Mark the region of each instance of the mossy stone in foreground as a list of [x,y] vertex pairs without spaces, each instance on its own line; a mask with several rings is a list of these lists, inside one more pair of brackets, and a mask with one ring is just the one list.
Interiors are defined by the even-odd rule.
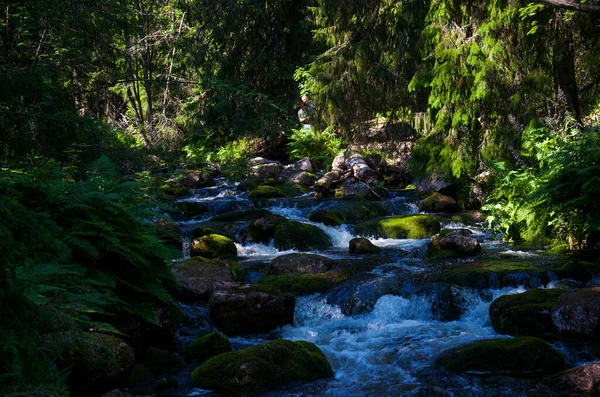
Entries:
[[226,335],[222,333],[213,332],[197,338],[196,341],[186,346],[182,352],[182,356],[188,361],[196,360],[201,363],[213,357],[223,353],[229,352],[232,350],[230,342]]
[[372,236],[386,238],[398,238],[396,239],[408,238],[417,239],[429,237],[439,232],[441,228],[440,223],[435,217],[428,215],[403,215],[399,216],[394,216],[365,222],[356,226],[355,233],[365,236]]
[[557,350],[541,339],[532,337],[516,337],[518,338],[481,341],[475,342],[452,349],[442,354],[437,361],[438,365],[447,370],[458,372],[467,372],[491,374],[509,374],[519,376],[537,376],[555,373],[565,369],[565,359]]
[[559,289],[533,289],[520,294],[505,295],[500,297],[493,302],[489,308],[490,320],[495,331],[502,334],[507,334],[515,336],[540,336],[549,335],[554,332],[554,327],[552,321],[552,310],[558,303],[559,297],[566,291]]
[[301,251],[322,250],[332,247],[332,243],[328,235],[322,230],[316,226],[294,221],[288,221],[277,225],[275,229],[274,242],[276,248],[281,249],[297,249]]
[[259,392],[274,388],[295,381],[310,381],[333,376],[333,371],[323,352],[314,344],[303,341],[274,340],[270,342],[251,347],[235,352],[225,353],[210,359],[194,370],[192,374],[192,378],[195,384],[204,389],[214,390],[220,392],[237,394]]
[[228,255],[237,256],[237,249],[234,242],[230,238],[216,234],[210,234],[193,240],[190,253],[193,258],[197,256],[210,259],[219,258],[217,257]]

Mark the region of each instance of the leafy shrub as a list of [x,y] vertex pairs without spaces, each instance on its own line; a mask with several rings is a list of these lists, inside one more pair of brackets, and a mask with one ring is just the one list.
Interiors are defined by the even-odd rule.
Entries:
[[341,138],[334,133],[330,127],[322,131],[315,130],[312,128],[293,129],[292,134],[289,138],[288,147],[288,152],[291,160],[295,160],[306,157],[310,157],[312,165],[317,169],[326,169],[330,168],[333,158],[338,155],[342,148],[343,142]]

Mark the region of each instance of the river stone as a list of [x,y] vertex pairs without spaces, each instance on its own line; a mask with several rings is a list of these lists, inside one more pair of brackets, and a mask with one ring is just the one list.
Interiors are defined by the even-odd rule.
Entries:
[[546,383],[547,383],[556,389],[570,394],[568,395],[583,395],[600,396],[600,362],[599,361],[591,363],[561,372],[547,379]]
[[315,180],[315,178],[311,176],[308,172],[304,171],[300,171],[293,174],[287,179],[287,182],[295,184],[306,188],[312,186]]
[[173,273],[182,283],[182,293],[184,298],[199,299],[208,299],[209,295],[213,292],[215,283],[222,282],[229,282],[233,281],[233,277],[229,268],[212,261],[202,258],[192,258],[183,262],[177,262],[173,264],[171,269]]
[[321,223],[327,226],[339,226],[343,224],[344,218],[343,214],[339,211],[335,210],[316,210],[311,212],[309,216],[309,221],[317,223]]
[[254,346],[235,352],[225,353],[210,359],[194,370],[192,376],[194,383],[203,389],[214,390],[221,393],[243,394],[261,392],[296,381],[312,381],[322,378],[329,378],[334,375],[333,371],[323,352],[315,344],[304,341],[298,341],[294,342],[280,339]]
[[293,166],[294,170],[299,171],[313,172],[313,168],[309,157],[305,157],[295,162]]
[[435,192],[427,198],[419,203],[419,207],[420,211],[431,213],[451,213],[460,212],[461,209],[457,202],[452,197]]
[[279,187],[273,186],[261,185],[253,189],[248,196],[249,199],[256,200],[264,199],[279,198],[292,197],[295,192],[290,189],[286,189]]
[[[436,257],[436,252],[441,251],[450,251],[459,257],[467,257],[477,255],[481,250],[481,245],[475,238],[471,237],[472,232],[466,229],[457,230],[445,229],[438,236],[434,236],[428,246],[428,256]],[[448,233],[442,233],[446,231]]]
[[297,274],[302,273],[313,274],[324,273],[331,270],[335,266],[335,261],[329,258],[323,256],[312,254],[293,253],[276,257],[271,262],[265,273],[269,275]]
[[328,249],[333,245],[331,240],[325,232],[316,226],[295,221],[282,222],[275,227],[274,243],[276,248],[281,250],[296,249],[301,251],[322,250]]
[[337,199],[354,200],[364,200],[369,198],[373,198],[372,189],[366,183],[353,180],[348,180],[343,182],[339,188],[335,190],[335,196]]
[[196,225],[196,226],[191,232],[192,238],[194,239],[205,236],[209,234],[216,234],[224,236],[234,241],[237,241],[237,237],[236,237],[240,230],[248,222],[242,221],[231,221],[219,222],[212,221],[208,222],[204,222]]
[[234,242],[227,237],[216,234],[210,234],[193,240],[191,246],[190,255],[193,257],[201,257],[209,259],[214,259],[223,256],[237,256],[237,249]]
[[277,178],[283,167],[278,161],[269,160],[259,157],[250,160],[250,175],[258,178],[262,180],[269,178]]
[[376,254],[382,252],[382,248],[375,245],[369,240],[365,238],[355,238],[349,241],[349,253],[358,255],[363,254]]
[[559,332],[568,336],[593,339],[600,339],[600,287],[593,288],[586,288],[573,291],[569,291],[560,296],[558,303],[552,311],[552,316],[553,324]]
[[546,336],[554,334],[554,328],[552,320],[552,311],[558,303],[560,297],[565,291],[561,289],[532,289],[520,294],[504,295],[493,301],[489,309],[489,314],[492,325],[495,331],[501,334],[506,334],[516,336]]
[[247,210],[227,212],[217,216],[213,217],[209,222],[226,222],[247,221],[254,220],[271,215],[273,214],[265,209],[250,209]]
[[365,221],[389,215],[389,210],[377,203],[368,201],[353,202],[351,201],[335,201],[335,210],[340,211],[342,214],[346,223],[354,223],[362,221]]
[[262,243],[267,243],[275,237],[275,227],[281,223],[289,221],[285,217],[273,214],[273,215],[266,216],[255,220],[247,226],[243,233],[245,240],[249,242]]
[[386,238],[405,239],[403,238],[416,239],[426,238],[440,232],[440,222],[434,217],[430,215],[405,215],[395,216],[364,222],[356,226],[355,231],[358,235]]
[[198,363],[202,363],[207,360],[222,353],[230,352],[232,350],[230,342],[226,335],[221,333],[213,332],[197,338],[194,342],[184,347],[181,354],[188,362],[193,361],[197,361]]
[[211,319],[217,328],[228,336],[257,333],[268,333],[278,327],[293,323],[293,319],[295,304],[295,298],[291,295],[269,290],[265,291],[258,286],[245,286],[238,288],[216,290],[211,297],[209,307]]
[[555,373],[565,368],[565,359],[557,350],[541,339],[532,337],[516,337],[518,338],[479,341],[473,342],[444,352],[437,360],[437,364],[446,370],[479,374],[510,374],[520,376],[535,376]]
[[172,352],[154,347],[150,347],[145,354],[146,365],[157,373],[175,372],[176,371],[183,368],[185,365],[183,361]]

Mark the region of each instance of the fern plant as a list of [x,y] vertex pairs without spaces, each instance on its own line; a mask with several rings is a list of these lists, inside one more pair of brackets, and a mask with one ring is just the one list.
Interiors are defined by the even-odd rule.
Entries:
[[317,169],[326,169],[330,168],[333,158],[339,154],[342,149],[343,140],[333,132],[331,127],[321,131],[315,130],[312,128],[293,129],[287,145],[290,159],[295,160],[306,157],[309,157],[313,166]]

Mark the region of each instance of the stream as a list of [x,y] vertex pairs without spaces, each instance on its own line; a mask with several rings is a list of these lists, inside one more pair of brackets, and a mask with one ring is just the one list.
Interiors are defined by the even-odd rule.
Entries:
[[[309,214],[316,209],[334,209],[340,203],[334,200],[317,200],[308,194],[297,198],[261,200],[260,207],[290,219],[312,224],[327,232],[334,244],[333,248],[315,253],[340,261],[349,261],[366,269],[325,293],[298,297],[294,317],[294,323],[267,334],[230,338],[235,350],[277,338],[312,341],[325,353],[335,372],[335,378],[307,383],[293,383],[277,390],[259,395],[269,396],[527,396],[539,389],[539,385],[502,376],[483,378],[471,375],[458,375],[435,369],[435,360],[442,352],[470,341],[507,337],[494,332],[487,313],[491,302],[499,296],[523,292],[530,287],[553,288],[564,280],[523,279],[523,283],[505,287],[491,285],[482,289],[453,287],[453,294],[460,307],[460,314],[450,321],[442,321],[439,312],[433,309],[440,303],[439,291],[425,286],[446,268],[481,259],[532,262],[560,260],[540,251],[516,248],[495,238],[482,224],[467,224],[441,219],[442,228],[468,228],[482,245],[482,253],[476,258],[440,261],[425,259],[423,255],[429,239],[370,239],[374,244],[383,248],[385,253],[374,257],[348,255],[348,243],[354,236],[351,225],[332,227],[307,221]],[[189,257],[190,229],[220,213],[254,208],[253,203],[233,185],[221,181],[218,187],[202,189],[182,201],[206,202],[207,211],[193,220],[182,220],[178,224],[184,235],[184,256]],[[261,269],[277,256],[297,251],[278,251],[273,245],[236,243],[246,281],[255,281],[262,275]],[[189,343],[196,334],[213,330],[206,307],[199,305],[183,305],[186,315],[195,321],[180,331],[180,344]],[[379,202],[393,215],[417,213],[416,197],[409,193],[398,193]],[[586,348],[555,342],[554,346],[564,353],[569,365],[581,364],[594,359]],[[188,386],[183,396],[218,396],[213,392],[199,389]]]

